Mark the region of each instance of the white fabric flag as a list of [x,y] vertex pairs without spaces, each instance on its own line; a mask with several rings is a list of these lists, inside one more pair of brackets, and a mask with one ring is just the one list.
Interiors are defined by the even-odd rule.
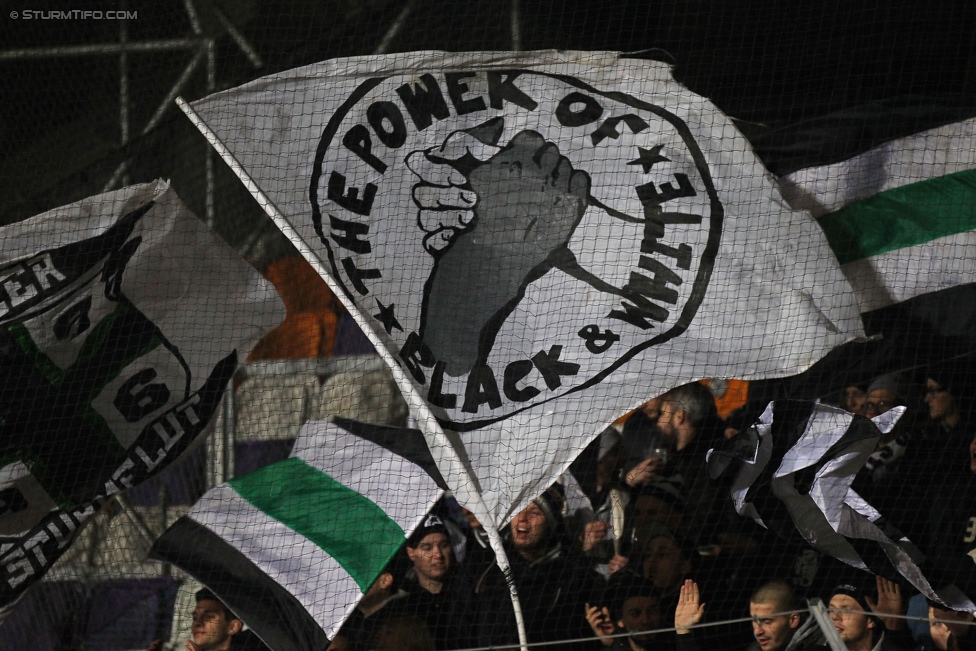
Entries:
[[[496,523],[501,523],[556,479],[591,438],[621,413],[675,386],[704,377],[762,378],[795,374],[861,332],[858,308],[820,229],[808,214],[790,211],[742,134],[713,105],[673,81],[669,66],[607,53],[554,52],[453,54],[426,52],[330,61],[267,77],[194,103],[192,112],[256,194],[266,194],[269,213],[281,212],[300,251],[330,274],[348,307],[360,313],[374,342],[402,367],[405,394],[422,396],[447,430]],[[445,478],[455,490],[467,479],[445,469]]]
[[83,522],[110,496],[154,476],[176,459],[210,423],[240,358],[260,335],[277,325],[285,314],[275,289],[183,206],[167,182],[157,181],[95,196],[0,229],[0,454],[0,609],[15,599],[59,558]]
[[[727,444],[709,451],[709,472],[714,479],[731,472],[731,495],[737,512],[788,539],[798,532],[810,546],[858,569],[880,573],[882,568],[869,565],[863,551],[876,546],[898,572],[925,596],[967,611],[973,608],[972,602],[958,590],[936,592],[920,568],[922,557],[912,542],[885,524],[880,513],[851,488],[854,478],[872,452],[876,450],[880,435],[889,433],[905,412],[905,407],[896,407],[869,420],[828,405],[778,400],[769,404],[757,423]],[[732,466],[732,458],[740,462]]]
[[839,163],[800,170],[781,179],[784,194],[792,206],[809,210],[819,221],[854,290],[863,313],[924,294],[976,281],[976,176],[976,119],[970,119],[894,140]]

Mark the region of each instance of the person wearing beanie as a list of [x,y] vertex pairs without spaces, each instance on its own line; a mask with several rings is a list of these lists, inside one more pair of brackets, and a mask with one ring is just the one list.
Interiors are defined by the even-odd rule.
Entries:
[[910,651],[914,644],[903,617],[905,613],[905,603],[898,585],[879,576],[876,577],[877,599],[872,599],[865,590],[851,582],[836,586],[831,593],[829,601],[830,616],[839,636],[849,651]]
[[406,570],[404,557],[398,553],[387,565],[364,593],[357,605],[333,639],[327,651],[366,651],[380,626],[385,620],[388,608],[406,596],[406,592],[400,589]]
[[892,373],[877,378],[869,384],[863,407],[865,416],[869,418],[885,413],[894,407],[905,404],[905,396],[908,392],[906,385],[900,374]]
[[631,492],[626,514],[627,530],[624,537],[631,542],[637,542],[640,532],[655,523],[659,524],[671,532],[682,532],[687,501],[684,492],[684,486],[680,477],[658,477],[647,484]]
[[[529,643],[535,643],[586,638],[592,634],[584,616],[585,605],[597,591],[599,577],[590,571],[587,561],[566,543],[563,522],[564,500],[560,486],[555,485],[533,501],[512,519],[505,531],[506,544],[512,578],[517,589]],[[479,600],[478,646],[500,646],[518,644],[514,615],[507,585],[496,564],[492,564],[481,575],[474,590]],[[560,648],[586,648],[586,643],[576,645],[566,644]]]
[[679,599],[679,591],[685,580],[691,577],[699,557],[696,550],[689,540],[672,533],[659,524],[654,523],[638,531],[639,541],[642,545],[641,564],[641,572],[643,577],[652,583],[661,595],[661,607],[663,612],[673,613]]
[[890,431],[880,436],[876,450],[871,453],[857,474],[852,487],[856,492],[881,513],[902,512],[907,498],[902,494],[905,482],[912,482],[913,457],[918,453],[921,444],[918,438],[920,413],[917,407],[919,402],[918,377],[913,384],[907,373],[890,373],[873,380],[868,387],[863,416],[873,418],[898,406],[906,406],[906,411]]
[[415,617],[425,622],[432,637],[436,649],[457,649],[473,646],[470,623],[474,610],[472,586],[463,573],[458,572],[454,562],[452,546],[447,527],[442,519],[436,515],[430,514],[406,541],[405,552],[410,566],[402,583],[402,589],[406,595],[393,602],[387,610],[385,617]]

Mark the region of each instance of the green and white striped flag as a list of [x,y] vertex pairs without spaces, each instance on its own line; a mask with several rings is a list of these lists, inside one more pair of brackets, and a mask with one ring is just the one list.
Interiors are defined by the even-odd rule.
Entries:
[[810,210],[820,223],[835,254],[855,292],[862,313],[890,305],[929,292],[976,281],[976,119],[970,119],[892,141],[840,163],[800,170],[782,178],[784,196],[794,208]]
[[442,493],[420,431],[371,426],[346,421],[339,423],[312,422],[305,424],[289,458],[234,479],[208,492],[188,513],[165,532],[153,548],[152,557],[178,565],[210,588],[271,648],[322,651],[359,600]]

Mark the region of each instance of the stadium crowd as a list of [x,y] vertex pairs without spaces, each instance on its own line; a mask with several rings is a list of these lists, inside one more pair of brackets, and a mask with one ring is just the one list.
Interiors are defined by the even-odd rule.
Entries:
[[[748,405],[721,420],[712,390],[694,382],[655,398],[595,439],[562,478],[512,519],[502,532],[529,642],[535,648],[642,651],[794,651],[828,648],[824,631],[810,614],[809,599],[821,598],[840,641],[851,651],[976,650],[973,612],[954,612],[936,601],[929,601],[898,574],[893,564],[868,545],[856,549],[878,575],[854,568],[812,548],[793,527],[762,526],[735,512],[728,473],[713,477],[705,460],[708,449],[731,449],[758,414]],[[974,397],[954,373],[932,370],[921,380],[895,374],[878,378],[868,386],[838,388],[835,404],[860,417],[873,418],[901,405],[907,409],[895,427],[878,439],[877,447],[853,480],[853,489],[882,515],[877,523],[896,540],[903,535],[925,554],[920,566],[933,588],[976,593],[976,432],[970,412]],[[368,591],[328,648],[333,651],[435,651],[482,647],[517,647],[519,640],[508,583],[496,563],[482,526],[450,496],[440,501]],[[219,643],[194,643],[187,651],[235,650],[230,626]],[[799,490],[808,490],[811,478],[795,477]]]

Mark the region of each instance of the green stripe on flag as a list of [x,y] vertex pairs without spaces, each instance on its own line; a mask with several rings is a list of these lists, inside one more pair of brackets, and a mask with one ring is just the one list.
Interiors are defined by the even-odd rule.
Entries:
[[976,169],[952,174],[900,187],[851,204],[821,217],[819,222],[840,264],[844,265],[862,259],[976,229]]
[[335,559],[365,592],[406,539],[401,527],[373,502],[298,458],[293,457],[270,465],[228,482],[241,497],[266,514],[311,541]]

